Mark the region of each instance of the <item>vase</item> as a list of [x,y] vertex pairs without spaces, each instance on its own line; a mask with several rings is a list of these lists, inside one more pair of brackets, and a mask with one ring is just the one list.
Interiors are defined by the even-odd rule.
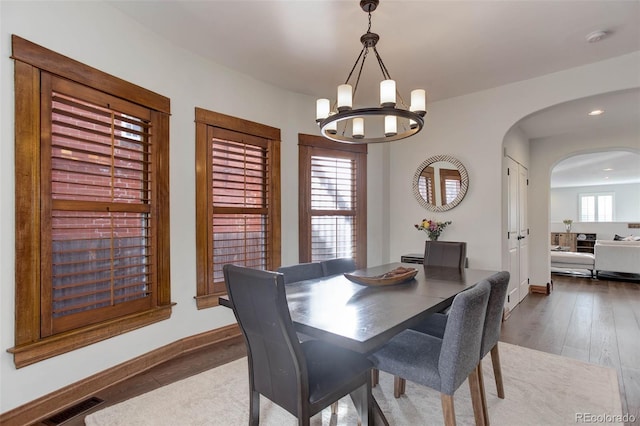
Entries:
[[573,225],[569,224],[565,224],[565,228],[567,233],[569,233],[571,230],[571,226]]

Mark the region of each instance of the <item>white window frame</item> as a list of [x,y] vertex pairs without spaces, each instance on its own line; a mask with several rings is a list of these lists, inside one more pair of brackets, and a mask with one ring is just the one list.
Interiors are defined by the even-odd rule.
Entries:
[[[610,222],[615,221],[615,192],[589,192],[587,193],[578,193],[578,217],[580,222]],[[599,211],[602,207],[599,201],[599,197],[604,197],[602,196],[607,196],[611,197],[611,216],[609,220],[599,220]],[[592,196],[595,200],[595,208],[593,220],[587,220],[591,218],[585,218],[582,213],[582,208],[584,199]]]

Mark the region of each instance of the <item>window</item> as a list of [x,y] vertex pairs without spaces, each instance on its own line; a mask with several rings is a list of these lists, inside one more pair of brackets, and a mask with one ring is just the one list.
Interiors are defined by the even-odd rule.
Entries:
[[613,193],[588,193],[586,194],[579,194],[579,222],[613,222]]
[[419,192],[425,201],[430,204],[436,204],[435,198],[434,167],[426,167],[422,172],[419,178]]
[[366,145],[343,144],[327,140],[321,137],[299,134],[299,183],[300,189],[299,212],[299,262],[321,261],[334,258],[351,257],[355,259],[358,266],[363,268],[366,264],[366,159],[367,149]]
[[199,309],[217,305],[219,295],[226,293],[222,268],[223,264],[232,263],[259,269],[274,270],[280,266],[280,130],[259,124],[196,108],[196,164],[197,294],[196,301]]
[[168,99],[13,36],[13,57],[15,61],[16,117],[16,346],[11,349],[16,366],[20,367],[168,318],[171,312],[169,273],[168,172]]
[[457,196],[460,190],[461,184],[461,176],[458,170],[442,168],[440,170],[441,200],[443,205],[451,203]]

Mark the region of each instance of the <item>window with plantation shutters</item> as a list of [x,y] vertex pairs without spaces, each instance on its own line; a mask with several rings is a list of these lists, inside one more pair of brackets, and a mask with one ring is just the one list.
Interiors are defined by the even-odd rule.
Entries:
[[171,313],[170,287],[168,169],[169,152],[168,125],[171,102],[166,98],[17,37],[12,37],[13,56],[15,60],[16,126],[16,345],[10,351],[18,368],[168,318]]
[[336,258],[348,257],[356,259],[357,264],[364,266],[366,259],[366,146],[334,143],[319,137],[299,135],[300,206],[299,210],[300,236],[300,262],[313,262]]
[[454,200],[457,196],[460,190],[461,184],[461,176],[459,170],[447,169],[440,169],[440,178],[441,190],[442,204],[448,204]]
[[270,127],[196,108],[196,134],[197,236],[197,265],[198,283],[196,300],[199,308],[217,305],[218,295],[226,293],[222,269],[223,265],[228,263],[266,270],[275,270],[280,264],[280,248],[279,131]]
[[418,182],[418,188],[422,198],[430,204],[436,204],[435,197],[435,190],[434,167],[426,167],[422,172]]
[[50,193],[51,205],[42,210],[43,220],[43,235],[51,236],[45,260],[53,267],[44,271],[44,280],[51,283],[50,300],[43,305],[43,336],[72,329],[79,324],[90,324],[137,311],[151,306],[151,300],[154,251],[151,241],[151,175],[149,166],[152,160],[150,145],[151,124],[148,111],[126,102],[121,103],[128,113],[89,102],[64,93],[76,93],[84,98],[100,99],[101,95],[89,90],[53,77],[49,101],[51,106],[51,138],[43,141],[44,150],[50,154],[42,157],[43,170],[50,169],[50,189],[43,185],[43,192]]

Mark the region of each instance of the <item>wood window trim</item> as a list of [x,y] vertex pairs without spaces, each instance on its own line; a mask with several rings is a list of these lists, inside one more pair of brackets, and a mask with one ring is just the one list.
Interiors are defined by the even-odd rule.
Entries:
[[358,217],[356,234],[358,238],[358,243],[356,249],[356,260],[358,269],[366,267],[367,253],[367,221],[366,208],[367,204],[366,187],[367,167],[366,156],[368,149],[367,144],[348,144],[332,141],[319,136],[298,134],[299,146],[299,243],[299,262],[309,262],[311,258],[311,244],[310,225],[310,218],[308,214],[311,208],[310,160],[313,151],[322,150],[327,152],[332,151],[341,151],[356,154],[357,170],[357,185],[365,189],[358,192],[358,202],[355,215]]
[[461,183],[461,175],[458,170],[446,169],[440,169],[439,172],[440,181],[441,201],[442,205],[448,204],[446,197],[446,181],[451,180],[456,181]]
[[[12,57],[15,61],[15,176],[16,180],[15,203],[16,208],[15,269],[15,346],[7,350],[14,355],[14,364],[19,368],[169,318],[173,304],[170,299],[169,222],[169,99],[73,60],[13,35],[12,40]],[[156,158],[159,168],[164,173],[159,173],[152,185],[157,198],[154,210],[158,224],[157,243],[157,289],[154,308],[127,316],[45,338],[40,333],[41,297],[40,251],[42,241],[40,231],[41,190],[40,151],[41,128],[40,75],[43,70],[124,99],[135,98],[136,102],[154,110],[152,116],[156,133]]]
[[267,261],[274,270],[281,265],[281,219],[280,142],[281,134],[279,129],[262,124],[196,107],[195,112],[196,134],[196,270],[197,277],[195,301],[198,309],[203,309],[218,306],[218,298],[225,292],[213,293],[208,293],[208,281],[212,272],[211,258],[208,241],[213,212],[210,183],[207,178],[211,175],[210,161],[211,151],[209,140],[209,127],[215,127],[267,139],[271,165],[268,186],[270,213],[271,219],[268,224],[268,232],[271,237],[271,250],[267,255]]

